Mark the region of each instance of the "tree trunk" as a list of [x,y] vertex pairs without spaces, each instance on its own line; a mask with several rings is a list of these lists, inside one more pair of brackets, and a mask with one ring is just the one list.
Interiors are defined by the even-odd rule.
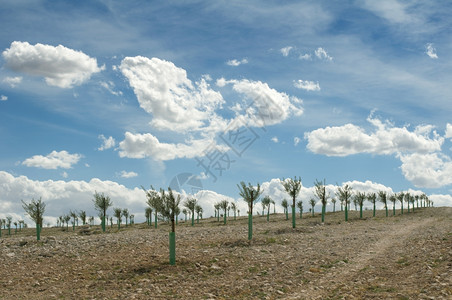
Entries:
[[364,218],[363,217],[363,206],[361,202],[360,207],[360,219]]
[[326,207],[323,203],[322,206],[322,211],[321,222],[324,223],[325,215]]
[[348,208],[346,203],[345,206],[345,221],[348,221]]
[[36,226],[37,240],[38,242],[40,239],[40,235],[41,229],[39,223],[37,223]]

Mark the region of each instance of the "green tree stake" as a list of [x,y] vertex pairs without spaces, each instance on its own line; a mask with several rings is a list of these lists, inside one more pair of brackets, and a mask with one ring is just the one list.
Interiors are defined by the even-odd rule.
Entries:
[[296,228],[296,209],[294,205],[291,205],[292,211],[292,228]]
[[170,258],[169,256],[170,265],[175,265],[176,263],[176,236],[175,232],[170,232],[169,235],[169,252]]
[[40,239],[40,234],[41,230],[40,229],[40,225],[38,224],[36,224],[36,227],[37,241],[41,240]]
[[248,215],[248,240],[252,240],[253,232],[252,214],[250,212]]

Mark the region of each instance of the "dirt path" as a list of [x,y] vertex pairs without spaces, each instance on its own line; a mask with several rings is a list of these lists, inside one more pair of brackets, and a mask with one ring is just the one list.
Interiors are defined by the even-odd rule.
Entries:
[[416,223],[411,223],[401,228],[389,228],[381,234],[382,238],[373,243],[368,244],[366,249],[356,254],[355,258],[326,274],[318,280],[313,283],[308,291],[303,293],[297,293],[286,298],[287,299],[296,299],[305,298],[307,293],[310,299],[324,299],[328,297],[335,296],[335,292],[348,285],[346,283],[355,282],[363,278],[357,278],[361,275],[359,271],[386,260],[393,255],[395,249],[402,247],[404,241],[412,237],[412,233],[421,229],[434,222],[434,219],[426,219]]

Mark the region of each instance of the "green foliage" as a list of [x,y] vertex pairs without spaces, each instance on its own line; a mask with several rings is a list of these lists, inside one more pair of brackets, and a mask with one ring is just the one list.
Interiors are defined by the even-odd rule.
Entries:
[[27,203],[22,200],[22,207],[23,207],[25,211],[36,224],[41,226],[42,228],[43,219],[43,215],[45,211],[46,204],[44,202],[43,203],[41,197],[37,200],[32,199],[30,203]]
[[344,203],[345,209],[345,221],[348,221],[348,205],[352,196],[352,187],[351,187],[347,184],[343,187],[338,187],[337,192],[336,194],[341,202],[342,203]]

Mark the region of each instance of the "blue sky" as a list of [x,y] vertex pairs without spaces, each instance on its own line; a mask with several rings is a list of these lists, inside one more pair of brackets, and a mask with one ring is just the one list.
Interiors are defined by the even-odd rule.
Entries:
[[[116,206],[127,207],[140,218],[145,205],[140,185],[166,188],[177,174],[188,173],[198,178],[205,191],[197,196],[209,214],[213,203],[225,198],[239,202],[237,184],[241,181],[264,184],[267,193],[279,202],[283,196],[278,179],[300,175],[305,189],[300,196],[307,208],[315,179],[325,179],[334,197],[334,186],[350,183],[356,190],[425,193],[439,205],[451,205],[452,165],[451,39],[450,35],[452,4],[440,1],[162,1],[0,1],[0,154],[0,217],[11,215],[18,219],[25,218],[19,201],[42,197],[47,204],[48,222],[72,209],[83,209],[94,215],[91,201],[94,190],[109,194]],[[207,156],[215,158],[209,170],[197,162],[207,163]]]

